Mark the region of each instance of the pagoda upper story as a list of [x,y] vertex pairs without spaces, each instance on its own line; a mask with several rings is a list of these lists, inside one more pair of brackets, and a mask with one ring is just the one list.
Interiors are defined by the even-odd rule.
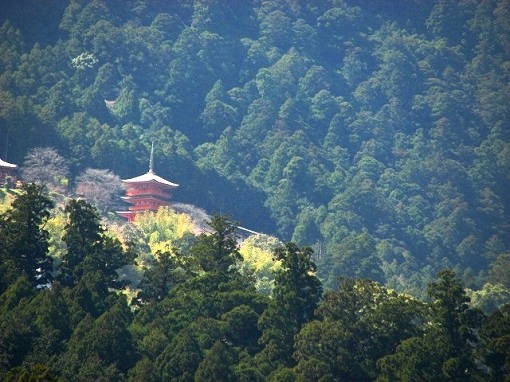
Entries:
[[137,213],[148,211],[157,211],[160,206],[171,206],[172,190],[178,187],[178,184],[173,183],[156,175],[153,169],[153,156],[154,146],[152,146],[150,163],[148,172],[142,175],[121,181],[126,185],[126,194],[123,198],[126,202],[130,204],[128,211],[117,211],[119,215],[131,221],[135,219]]

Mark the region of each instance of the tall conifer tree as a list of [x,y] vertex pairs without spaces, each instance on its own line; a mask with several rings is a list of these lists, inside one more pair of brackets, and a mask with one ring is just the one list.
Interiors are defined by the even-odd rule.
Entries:
[[53,205],[52,201],[44,194],[44,187],[33,184],[23,185],[22,192],[12,204],[12,208],[0,217],[0,291],[14,281],[21,273],[25,274],[34,286],[46,284],[51,281],[52,261],[48,254],[48,233],[43,227],[44,222],[49,218],[50,214],[49,210]]
[[264,348],[257,356],[262,371],[266,373],[285,367],[293,366],[294,362],[292,358],[294,347],[294,338],[304,324],[311,320],[322,295],[322,287],[320,281],[315,275],[316,267],[311,258],[312,250],[307,247],[301,249],[293,243],[287,243],[284,247],[278,248],[275,252],[275,259],[281,261],[281,268],[276,274],[273,298],[259,320],[259,327],[263,333],[260,341]]

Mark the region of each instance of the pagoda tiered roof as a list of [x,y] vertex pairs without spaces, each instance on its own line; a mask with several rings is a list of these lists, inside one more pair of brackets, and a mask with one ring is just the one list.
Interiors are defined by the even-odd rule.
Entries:
[[13,168],[11,169],[17,168],[17,165],[9,163],[0,159],[0,167],[7,168]]
[[121,180],[126,186],[126,196],[123,197],[123,200],[131,205],[127,211],[117,211],[117,213],[130,221],[133,221],[137,213],[148,211],[157,211],[159,207],[168,206],[172,205],[170,201],[172,197],[170,190],[180,186],[177,184],[169,181],[155,174],[153,167],[154,145],[152,145],[148,172],[142,175],[133,178]]
[[124,183],[132,184],[141,183],[149,183],[153,182],[158,183],[162,185],[164,185],[170,188],[175,188],[179,186],[179,185],[171,182],[162,178],[154,173],[153,171],[149,170],[148,172],[142,175],[132,178],[123,180]]

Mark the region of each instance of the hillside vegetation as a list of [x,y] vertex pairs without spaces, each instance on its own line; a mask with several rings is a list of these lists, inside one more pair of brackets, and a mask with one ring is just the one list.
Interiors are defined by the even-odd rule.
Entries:
[[[154,256],[147,256],[147,246],[136,240],[121,242],[102,224],[97,210],[84,200],[69,199],[63,210],[56,209],[41,185],[29,184],[23,187],[8,210],[0,215],[0,380],[7,382],[73,382],[110,381],[118,382],[295,381],[480,381],[507,381],[510,374],[510,304],[499,307],[485,305],[486,314],[471,301],[459,278],[451,270],[443,270],[427,287],[428,300],[424,302],[366,279],[338,278],[335,288],[324,293],[310,249],[262,236],[251,238],[247,246],[239,247],[235,225],[224,216],[215,215],[210,219],[208,233],[191,238],[177,237],[180,227],[156,231],[165,242],[180,243],[182,249],[157,250]],[[277,266],[270,268],[253,259],[263,259],[262,252],[272,247]],[[161,212],[167,222],[182,220],[171,211]],[[149,216],[145,216],[141,229],[147,240]],[[144,271],[134,285],[132,276],[140,265]],[[268,274],[272,272],[273,284],[261,277]],[[65,223],[54,240],[59,221]],[[478,295],[478,303],[487,295]]]
[[329,289],[338,275],[369,278],[420,296],[439,269],[454,268],[468,287],[477,289],[488,283],[510,287],[510,103],[510,3],[504,0],[364,1],[335,0],[157,1],[82,0],[36,2],[3,0],[0,34],[0,126],[1,152],[9,161],[21,164],[29,148],[52,146],[68,159],[72,179],[89,167],[109,169],[124,179],[145,172],[151,141],[156,141],[156,172],[181,185],[174,199],[209,210],[230,214],[244,226],[304,245],[312,245],[317,251],[318,275]]

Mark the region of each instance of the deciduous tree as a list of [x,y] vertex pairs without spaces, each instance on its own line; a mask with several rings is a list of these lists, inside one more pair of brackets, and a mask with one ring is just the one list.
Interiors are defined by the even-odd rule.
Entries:
[[56,149],[48,147],[36,147],[28,152],[26,156],[21,170],[22,178],[27,182],[31,182],[48,187],[51,190],[61,192],[65,191],[67,187],[69,174],[69,166],[65,158],[60,155]]
[[76,179],[76,194],[85,198],[90,204],[94,205],[97,209],[103,213],[104,213],[120,206],[120,197],[124,191],[124,187],[121,181],[120,177],[108,170],[104,170],[88,168]]

